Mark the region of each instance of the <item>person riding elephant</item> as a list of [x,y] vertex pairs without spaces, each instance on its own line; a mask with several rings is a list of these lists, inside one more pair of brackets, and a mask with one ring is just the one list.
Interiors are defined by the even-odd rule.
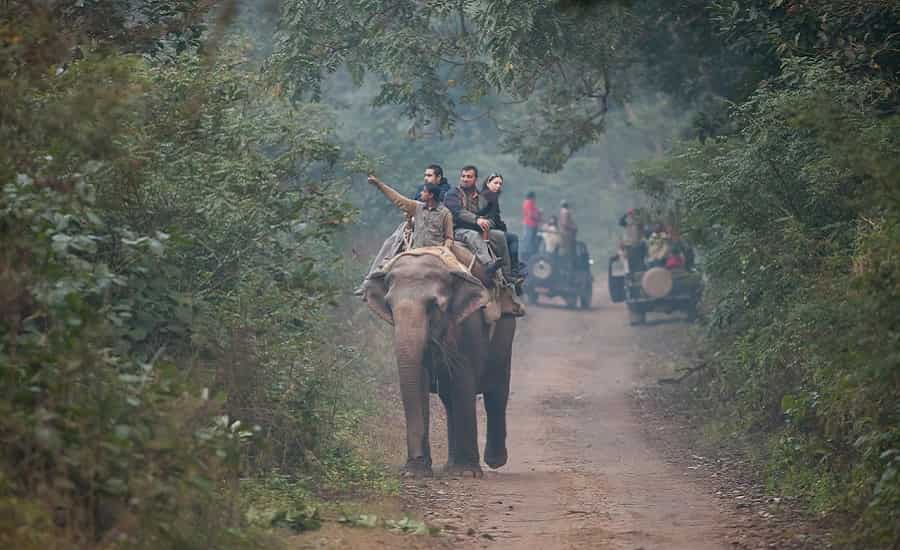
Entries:
[[[354,290],[354,294],[362,296],[364,292],[364,284],[371,274],[377,270],[385,261],[398,253],[404,248],[406,237],[411,231],[410,221],[411,217],[408,213],[407,219],[400,223],[394,231],[384,242],[371,263],[363,279],[363,283],[358,288]],[[421,201],[421,190],[430,185],[437,187],[437,193],[432,193],[437,202],[441,202],[445,191],[449,186],[443,175],[442,169],[439,165],[434,164],[427,166],[424,172],[424,182],[415,195],[415,200]]]
[[[490,277],[499,268],[508,281],[512,279],[511,262],[505,234],[495,227],[491,220],[477,215],[483,201],[476,185],[478,170],[473,166],[464,166],[460,172],[460,184],[446,193],[444,203],[453,215],[454,235],[455,239],[465,244],[485,267]],[[492,255],[490,247],[492,247],[497,256],[496,260]],[[484,236],[488,238],[490,245],[485,241]]]
[[503,220],[501,216],[499,200],[503,189],[504,181],[502,174],[492,173],[483,181],[479,196],[484,200],[476,216],[490,220],[492,227],[504,233],[510,257],[511,266],[510,271],[511,277],[510,281],[517,284],[521,284],[521,269],[519,263],[519,242],[518,235],[509,231],[507,225]]
[[424,181],[417,189],[412,198],[419,201],[423,200],[421,194],[425,187],[430,184],[437,186],[437,192],[434,196],[438,202],[443,202],[444,196],[450,188],[448,181],[444,176],[442,167],[436,164],[432,164],[425,168]]
[[511,351],[517,320],[512,316],[502,316],[490,327],[484,307],[489,295],[483,284],[467,272],[462,264],[472,254],[457,243],[453,254],[462,259],[458,269],[451,268],[445,258],[435,255],[439,248],[412,250],[398,256],[366,281],[366,302],[375,314],[393,326],[393,345],[397,363],[406,424],[407,459],[404,472],[417,476],[431,476],[432,464],[429,437],[429,393],[434,390],[439,394],[447,413],[448,460],[447,469],[452,473],[482,476],[478,447],[476,412],[476,394],[483,393],[487,422],[487,429],[484,461],[492,468],[499,468],[507,462],[506,435],[506,410],[509,393]]
[[426,183],[420,193],[421,201],[408,199],[373,175],[368,175],[368,182],[379,189],[390,201],[414,221],[410,245],[410,249],[431,246],[445,246],[450,247],[453,243],[453,226],[452,215],[448,209],[437,200],[440,191],[437,185]]

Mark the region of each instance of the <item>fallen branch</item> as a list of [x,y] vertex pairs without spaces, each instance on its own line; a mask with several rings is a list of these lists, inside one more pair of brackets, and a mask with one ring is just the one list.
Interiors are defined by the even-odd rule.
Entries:
[[675,378],[662,378],[657,381],[657,383],[662,384],[676,384],[680,383],[691,375],[708,368],[708,363],[702,363],[696,366],[684,369],[679,369],[683,374]]

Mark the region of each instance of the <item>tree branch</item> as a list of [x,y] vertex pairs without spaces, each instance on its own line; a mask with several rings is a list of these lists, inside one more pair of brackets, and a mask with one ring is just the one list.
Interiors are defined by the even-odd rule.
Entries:
[[663,384],[676,384],[680,383],[687,378],[693,374],[701,371],[707,369],[709,365],[706,363],[702,363],[698,365],[690,368],[685,369],[681,369],[682,375],[674,378],[662,378],[658,380],[658,383]]
[[465,23],[464,5],[462,0],[460,0],[458,4],[458,10],[460,29],[462,35],[464,36],[468,34],[468,32]]

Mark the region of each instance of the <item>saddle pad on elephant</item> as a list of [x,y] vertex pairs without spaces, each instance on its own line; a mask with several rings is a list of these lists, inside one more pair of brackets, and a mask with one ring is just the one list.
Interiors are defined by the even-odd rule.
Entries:
[[430,255],[442,260],[449,270],[471,274],[470,269],[457,259],[457,258],[449,248],[441,246],[433,246],[429,247],[423,247],[407,250],[395,256],[383,265],[379,271],[385,272],[389,272],[396,261],[403,256],[415,256]]

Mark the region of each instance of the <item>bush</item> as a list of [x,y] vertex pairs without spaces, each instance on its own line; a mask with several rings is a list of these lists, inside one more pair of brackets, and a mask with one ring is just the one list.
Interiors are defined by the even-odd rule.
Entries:
[[662,164],[644,168],[641,185],[680,208],[688,236],[703,249],[709,283],[705,297],[709,310],[706,339],[715,373],[705,390],[746,430],[767,432],[773,442],[769,471],[773,487],[807,496],[817,510],[844,510],[859,518],[858,544],[865,546],[900,540],[895,519],[898,509],[897,459],[900,391],[900,340],[896,337],[900,310],[898,250],[900,214],[896,199],[899,150],[896,140],[900,116],[882,116],[885,82],[877,78],[855,78],[829,62],[797,59],[785,62],[780,78],[763,87],[735,110],[732,118],[742,132],[705,143],[685,143]]
[[[356,214],[344,199],[343,153],[333,136],[329,112],[318,106],[289,104],[254,62],[255,46],[236,29],[223,34],[216,48],[201,52],[194,25],[161,41],[134,41],[116,28],[119,18],[67,17],[74,14],[98,16],[94,3],[47,12],[25,3],[11,10],[10,26],[2,26],[5,54],[0,69],[2,135],[7,145],[0,154],[0,381],[0,546],[19,548],[70,548],[104,544],[145,548],[226,548],[269,544],[249,530],[237,497],[243,477],[263,478],[277,466],[301,479],[338,471],[366,471],[356,459],[341,455],[348,468],[328,466],[350,439],[341,432],[354,429],[354,406],[346,406],[356,386],[345,382],[363,369],[358,353],[331,337],[340,259],[333,239]],[[73,49],[58,40],[62,34],[81,45]],[[159,8],[155,1],[134,8]]]

